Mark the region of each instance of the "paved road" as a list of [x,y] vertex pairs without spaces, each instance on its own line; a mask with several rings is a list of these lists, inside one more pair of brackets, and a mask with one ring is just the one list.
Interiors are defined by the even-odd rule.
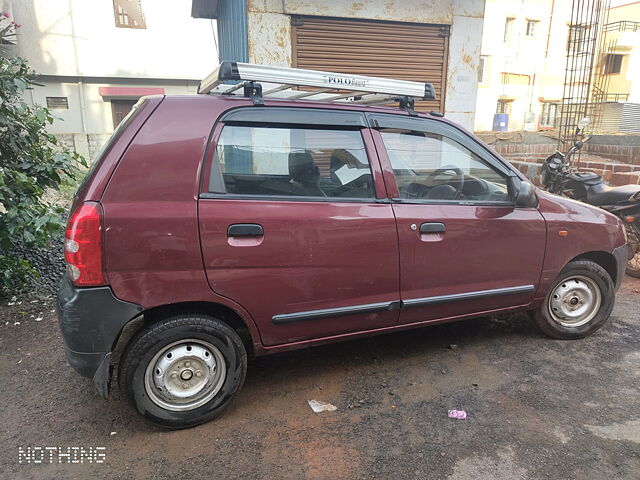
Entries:
[[[54,314],[36,303],[1,308],[0,341],[0,478],[203,478],[416,479],[640,479],[640,280],[626,278],[610,322],[591,338],[570,343],[543,338],[525,316],[452,324],[251,360],[245,389],[220,419],[188,431],[164,432],[148,424],[119,399],[104,401],[95,395],[90,382],[77,376],[65,363]],[[104,447],[104,464],[38,463],[19,463],[19,447]],[[338,407],[337,411],[314,414],[307,405],[309,398],[330,402]],[[466,409],[468,420],[447,419],[447,409]],[[43,321],[34,321],[43,310]]]

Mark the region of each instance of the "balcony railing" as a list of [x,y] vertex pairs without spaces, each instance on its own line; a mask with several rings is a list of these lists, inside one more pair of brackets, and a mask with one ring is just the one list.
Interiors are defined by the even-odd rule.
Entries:
[[602,99],[601,97],[601,101],[610,102],[621,102],[628,101],[629,97],[629,94],[621,93],[607,93],[605,96],[604,94]]
[[640,31],[640,22],[636,21],[630,21],[627,20],[623,21],[619,21],[607,24],[605,27],[605,32],[615,32],[619,31],[621,32],[626,31],[635,32]]

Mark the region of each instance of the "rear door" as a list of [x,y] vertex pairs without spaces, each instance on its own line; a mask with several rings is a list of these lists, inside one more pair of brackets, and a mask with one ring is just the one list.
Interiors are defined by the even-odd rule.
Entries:
[[199,214],[201,241],[207,278],[212,289],[242,305],[254,317],[265,345],[273,345],[395,325],[398,319],[399,291],[398,242],[393,211],[388,201],[370,133],[362,113],[324,110],[247,107],[225,114],[216,128],[199,200]]
[[508,167],[475,142],[471,137],[449,124],[434,120],[381,115],[372,117],[372,124],[379,126],[374,135],[397,222],[400,248],[401,298],[403,306],[400,316],[400,323],[413,323],[481,313],[512,306],[525,305],[531,301],[540,277],[546,240],[546,225],[541,215],[536,208],[515,208],[511,184],[521,182]]

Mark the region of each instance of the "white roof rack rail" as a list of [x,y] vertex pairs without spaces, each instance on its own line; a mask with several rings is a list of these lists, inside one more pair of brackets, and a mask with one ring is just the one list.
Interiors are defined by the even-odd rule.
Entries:
[[[432,83],[426,83],[338,73],[282,67],[276,67],[236,62],[225,61],[199,84],[198,94],[242,95],[251,97],[256,104],[263,104],[262,98],[310,99],[332,102],[349,102],[371,105],[378,105],[399,102],[401,107],[412,113],[415,100],[432,100],[436,98]],[[300,87],[315,87],[317,90],[293,90]]]

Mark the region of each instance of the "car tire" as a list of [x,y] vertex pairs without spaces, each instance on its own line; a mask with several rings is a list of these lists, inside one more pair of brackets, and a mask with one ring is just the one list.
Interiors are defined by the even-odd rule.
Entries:
[[247,355],[242,340],[232,328],[218,319],[203,315],[179,315],[164,319],[145,328],[132,339],[125,350],[119,368],[119,384],[130,402],[145,418],[157,425],[171,429],[189,428],[206,422],[218,416],[229,404],[241,388],[245,379],[247,367]]
[[549,290],[541,307],[534,312],[534,318],[539,328],[548,336],[558,339],[579,339],[590,335],[599,329],[608,319],[614,306],[615,292],[613,281],[607,271],[594,262],[587,260],[577,260],[567,264],[560,273]]

